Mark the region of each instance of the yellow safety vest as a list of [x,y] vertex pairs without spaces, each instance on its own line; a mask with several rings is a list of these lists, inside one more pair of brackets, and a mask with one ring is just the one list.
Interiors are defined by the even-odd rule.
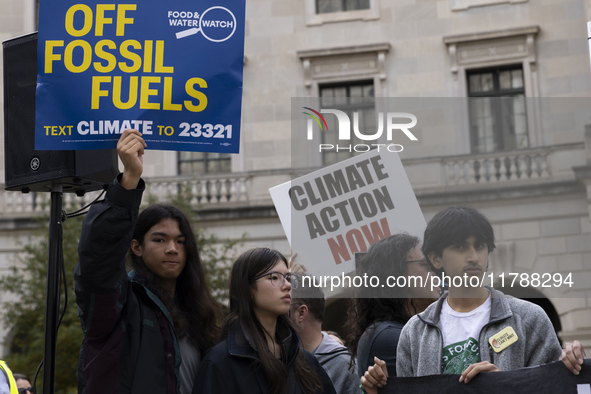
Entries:
[[8,383],[9,381],[10,394],[18,394],[18,390],[17,387],[16,382],[11,371],[8,367],[4,361],[0,360],[0,369],[4,374],[7,378]]

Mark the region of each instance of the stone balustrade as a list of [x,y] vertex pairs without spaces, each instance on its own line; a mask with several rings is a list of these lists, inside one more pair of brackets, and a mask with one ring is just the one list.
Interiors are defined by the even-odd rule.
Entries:
[[489,184],[545,178],[551,178],[550,156],[552,152],[551,149],[536,149],[486,154],[444,158],[442,162],[446,186],[454,185]]
[[[549,147],[506,152],[453,156],[438,158],[415,158],[403,160],[403,164],[416,193],[439,193],[448,191],[459,186],[475,190],[486,185],[497,185],[499,188],[527,183],[575,180],[572,166],[584,164],[585,147],[583,143],[572,143]],[[201,176],[197,178],[176,176],[146,178],[146,196],[152,196],[155,201],[169,201],[171,196],[176,195],[189,196],[192,207],[202,209],[227,208],[239,206],[272,205],[268,188],[314,169],[307,169],[301,174],[291,169],[279,169],[247,173],[214,174]],[[22,194],[18,192],[6,192],[0,184],[0,217],[25,217],[37,213],[48,213],[50,193],[36,193]],[[78,210],[95,199],[100,192],[91,192],[82,197],[78,197],[71,193],[64,193],[63,207],[68,213]]]
[[229,203],[245,202],[249,201],[249,176],[245,174],[221,174],[215,175],[202,176],[198,179],[181,177],[155,178],[151,178],[147,181],[146,189],[147,194],[153,196],[159,201],[166,201],[170,196],[180,192],[184,188],[191,197],[190,205],[197,207],[200,206],[204,207]]
[[[249,203],[249,189],[250,177],[245,174],[220,174],[202,176],[197,179],[185,177],[153,178],[146,179],[146,192],[143,196],[152,196],[158,201],[169,201],[172,196],[178,193],[184,188],[191,197],[190,204],[195,207],[206,207]],[[50,193],[23,193],[4,190],[3,185],[0,185],[0,216],[26,216],[39,213],[49,213],[50,199]],[[63,209],[69,213],[82,208],[97,198],[102,191],[93,191],[79,197],[72,193],[63,193]]]

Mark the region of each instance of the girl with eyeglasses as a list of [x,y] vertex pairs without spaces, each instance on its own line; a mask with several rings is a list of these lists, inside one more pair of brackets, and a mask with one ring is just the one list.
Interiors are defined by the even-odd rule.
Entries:
[[256,248],[243,253],[233,264],[230,281],[230,313],[225,321],[222,332],[222,341],[211,350],[203,361],[196,377],[193,394],[243,393],[302,394],[336,393],[327,374],[314,357],[300,347],[299,339],[287,316],[291,300],[291,279],[286,258],[279,252],[266,248]]

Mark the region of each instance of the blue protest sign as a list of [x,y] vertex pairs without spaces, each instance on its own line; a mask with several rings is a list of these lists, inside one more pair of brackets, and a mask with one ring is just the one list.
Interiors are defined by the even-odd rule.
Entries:
[[38,80],[36,96],[36,120],[35,149],[43,150],[111,149],[115,147],[121,133],[128,128],[139,129],[150,149],[235,153],[239,152],[244,44],[245,0],[179,0],[169,1],[145,0],[123,4],[87,0],[83,2],[45,0],[40,2],[38,46]]

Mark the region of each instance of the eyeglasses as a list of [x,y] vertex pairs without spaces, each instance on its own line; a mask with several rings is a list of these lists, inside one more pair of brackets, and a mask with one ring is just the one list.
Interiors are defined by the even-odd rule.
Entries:
[[269,272],[267,273],[262,275],[254,278],[253,281],[254,281],[258,280],[267,276],[270,276],[271,284],[276,287],[282,287],[286,281],[291,284],[292,282],[292,277],[291,273],[284,274],[277,272]]
[[19,394],[27,394],[29,392],[34,394],[34,388],[31,386],[27,388],[19,388],[17,389]]
[[426,262],[426,259],[421,259],[419,260],[414,260],[404,261],[407,263],[422,262]]

